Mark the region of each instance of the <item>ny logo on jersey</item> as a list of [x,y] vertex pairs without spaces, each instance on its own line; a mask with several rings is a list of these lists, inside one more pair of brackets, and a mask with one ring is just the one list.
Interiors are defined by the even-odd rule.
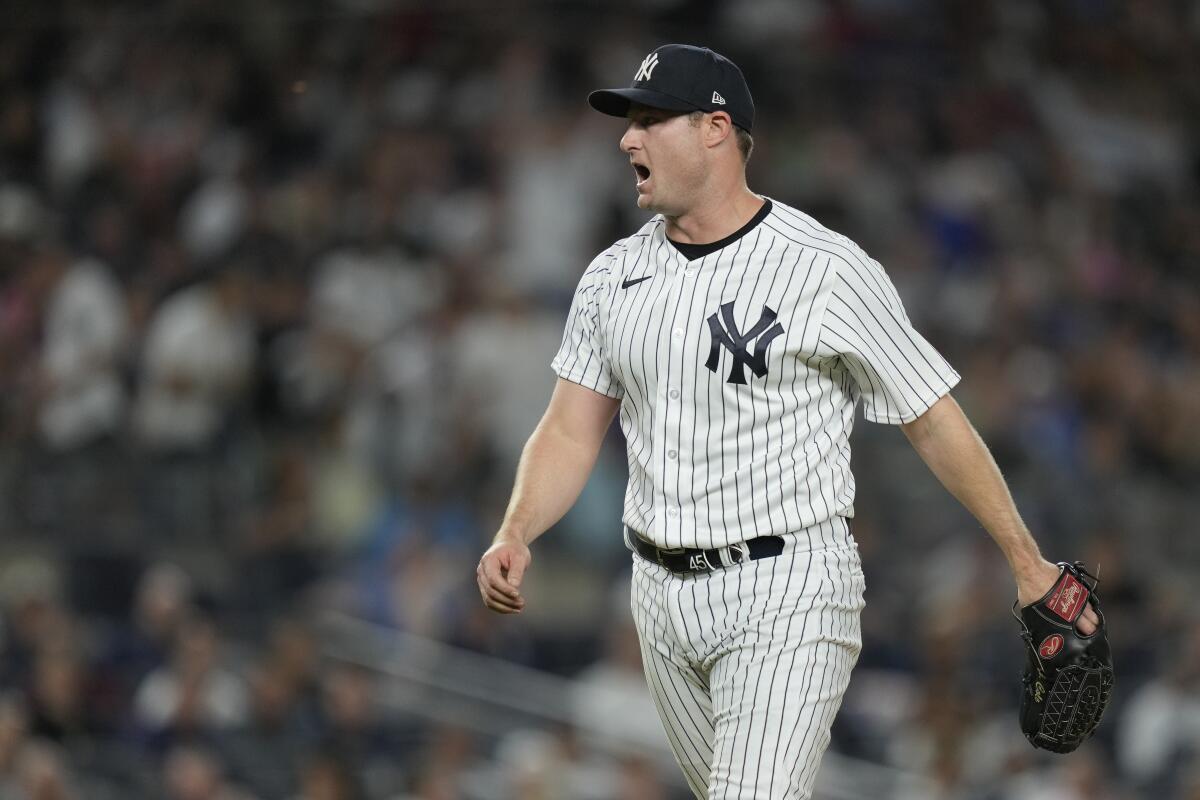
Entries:
[[[727,382],[740,385],[746,384],[744,367],[748,365],[756,377],[764,377],[767,373],[766,356],[767,348],[773,340],[784,332],[783,326],[776,321],[777,313],[765,305],[758,321],[744,334],[740,333],[733,315],[733,301],[720,306],[720,317],[714,312],[707,320],[712,338],[710,353],[704,366],[714,373],[718,370],[721,346],[725,347],[734,358]],[[746,346],[757,337],[752,356]]]
[[650,80],[654,69],[658,63],[658,54],[655,52],[647,56],[643,61],[639,69],[635,75],[634,81]]

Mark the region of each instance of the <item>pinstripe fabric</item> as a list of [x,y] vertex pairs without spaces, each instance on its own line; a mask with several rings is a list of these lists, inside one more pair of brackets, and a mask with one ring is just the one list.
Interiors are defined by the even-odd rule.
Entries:
[[[794,532],[837,516],[853,516],[854,484],[850,469],[849,438],[859,400],[869,420],[898,424],[919,416],[958,381],[958,375],[912,326],[886,273],[851,241],[781,203],[774,202],[768,215],[745,235],[720,250],[690,262],[665,239],[665,220],[657,217],[595,258],[578,285],[562,344],[551,366],[561,377],[622,400],[619,419],[628,442],[629,478],[622,521],[660,546],[720,547],[756,536]],[[765,376],[745,368],[746,384],[728,381],[735,361],[730,349],[719,346],[716,370],[705,368],[715,339],[708,319],[731,301],[733,319],[740,331],[749,331],[769,308],[784,330],[765,349]]]
[[868,420],[895,424],[914,420],[951,389],[960,376],[913,328],[885,271],[849,240],[783,204],[773,203],[765,217],[733,242],[690,262],[665,237],[665,221],[659,216],[597,257],[582,276],[553,368],[561,377],[621,400],[620,421],[627,440],[630,477],[622,515],[625,525],[662,547],[721,547],[766,534],[785,538],[782,555],[683,577],[634,555],[633,605],[647,679],[677,759],[697,797],[719,800],[807,798],[861,645],[859,623],[864,584],[858,554],[846,520],[854,514],[849,439],[859,401]]
[[809,799],[821,755],[828,745],[830,729],[861,647],[859,615],[863,605],[864,583],[858,554],[843,518],[834,518],[792,537],[783,555],[698,575],[678,576],[635,556],[631,600],[649,686],[677,759],[696,797],[714,800]]

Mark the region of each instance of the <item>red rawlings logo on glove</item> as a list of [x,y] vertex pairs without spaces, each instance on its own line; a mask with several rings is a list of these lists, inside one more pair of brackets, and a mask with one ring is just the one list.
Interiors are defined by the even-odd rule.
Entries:
[[1070,573],[1066,572],[1051,597],[1046,601],[1045,606],[1052,612],[1067,622],[1073,622],[1077,617],[1088,597],[1089,593],[1086,587]]
[[1038,653],[1040,657],[1047,660],[1053,658],[1062,648],[1064,644],[1064,639],[1062,635],[1058,634],[1052,634],[1044,639],[1038,649]]

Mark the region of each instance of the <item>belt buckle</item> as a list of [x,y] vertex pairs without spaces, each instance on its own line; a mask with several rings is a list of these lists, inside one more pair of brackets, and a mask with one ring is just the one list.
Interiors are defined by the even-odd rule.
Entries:
[[[731,555],[731,560],[735,565],[750,561],[750,551],[748,545],[744,542],[737,542],[729,545],[728,549]],[[736,552],[737,558],[732,557]]]
[[664,556],[681,555],[687,550],[683,547],[675,548],[662,548],[655,546],[655,551],[658,564],[666,569],[666,566],[663,562]]

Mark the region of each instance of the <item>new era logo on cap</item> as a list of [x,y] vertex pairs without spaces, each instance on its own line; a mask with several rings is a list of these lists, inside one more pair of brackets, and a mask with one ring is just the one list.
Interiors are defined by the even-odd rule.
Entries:
[[741,70],[731,61],[707,48],[678,44],[669,44],[658,48],[644,58],[634,76],[633,85],[627,88],[594,91],[589,96],[589,104],[603,113],[624,118],[632,104],[678,112],[699,111],[712,112],[720,110],[728,114],[735,125],[749,132],[753,126],[754,104]]

